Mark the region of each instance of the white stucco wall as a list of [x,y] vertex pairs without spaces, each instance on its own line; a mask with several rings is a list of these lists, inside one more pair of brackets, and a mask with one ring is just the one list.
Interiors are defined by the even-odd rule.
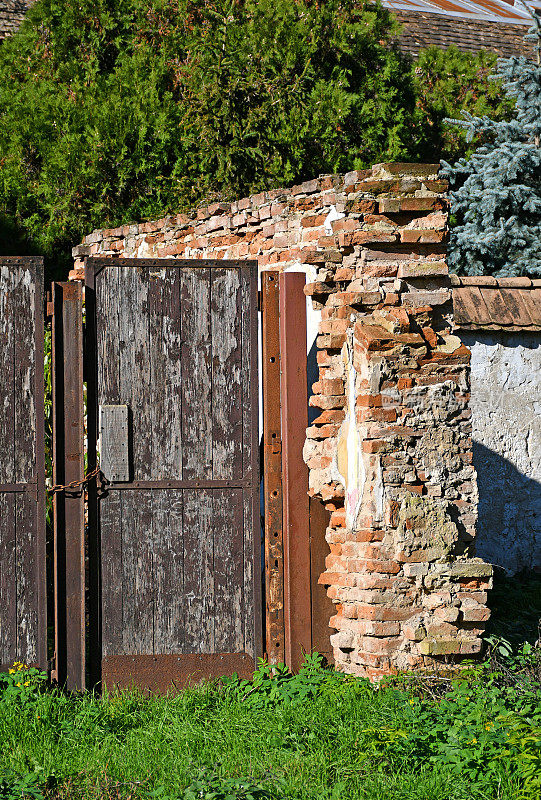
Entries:
[[479,497],[479,520],[477,530],[477,552],[479,556],[514,573],[522,569],[541,568],[541,336],[534,334],[486,332],[462,332],[463,341],[472,351],[472,371],[471,404],[473,419],[474,463],[478,473]]

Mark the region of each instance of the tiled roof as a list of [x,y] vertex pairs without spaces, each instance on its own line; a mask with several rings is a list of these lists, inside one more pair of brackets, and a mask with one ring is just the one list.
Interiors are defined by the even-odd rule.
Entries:
[[478,329],[493,330],[526,331],[536,332],[541,331],[541,279],[532,279],[525,277],[494,278],[489,276],[473,277],[464,277],[450,276],[453,287],[453,302],[455,326],[461,329],[474,330]]
[[418,55],[420,49],[432,46],[436,46],[444,49],[452,45],[463,51],[477,52],[482,49],[491,50],[503,57],[531,54],[531,48],[524,42],[523,37],[527,29],[524,25],[473,19],[465,19],[426,12],[396,11],[395,15],[402,28],[399,38],[400,49],[414,56]]
[[0,0],[0,41],[15,32],[21,24],[26,13],[35,0]]
[[[483,20],[531,25],[531,17],[522,0],[477,0],[383,0],[383,5],[396,11],[418,12],[432,14],[440,14],[460,20]],[[528,6],[532,11],[541,10],[541,0],[526,0]]]

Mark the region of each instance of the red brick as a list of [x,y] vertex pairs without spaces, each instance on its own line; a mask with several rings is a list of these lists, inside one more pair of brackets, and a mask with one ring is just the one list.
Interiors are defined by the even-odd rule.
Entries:
[[326,378],[313,384],[312,388],[313,394],[334,395],[338,395],[344,392],[344,382],[342,378]]
[[462,608],[462,617],[464,622],[484,622],[488,620],[490,616],[490,610],[485,607],[481,606],[477,608],[473,607]]
[[381,243],[392,243],[398,241],[398,236],[396,233],[374,230],[376,231],[354,231],[352,238],[352,244]]
[[362,446],[363,452],[368,453],[377,453],[389,451],[392,446],[388,442],[381,440],[377,440],[373,439],[371,440],[363,440]]
[[442,242],[446,235],[445,231],[434,230],[430,229],[405,229],[400,232],[400,241],[406,243],[437,243]]
[[387,638],[381,638],[363,637],[361,640],[360,646],[367,652],[379,654],[389,654],[395,652],[400,646],[403,640],[398,636]]
[[330,526],[341,527],[345,527],[346,521],[345,509],[340,509],[335,511],[331,514],[330,521]]

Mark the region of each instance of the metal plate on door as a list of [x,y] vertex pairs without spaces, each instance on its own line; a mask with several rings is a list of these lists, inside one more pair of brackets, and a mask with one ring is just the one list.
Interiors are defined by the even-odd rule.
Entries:
[[112,482],[128,482],[130,478],[129,473],[128,421],[128,405],[99,405],[100,456],[100,469],[106,479]]

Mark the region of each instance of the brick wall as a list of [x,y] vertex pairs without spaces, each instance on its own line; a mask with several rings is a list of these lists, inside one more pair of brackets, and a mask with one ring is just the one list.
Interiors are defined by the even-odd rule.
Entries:
[[308,430],[304,454],[310,473],[310,494],[322,496],[329,513],[327,569],[320,578],[337,607],[330,624],[337,632],[331,637],[337,669],[375,677],[396,669],[428,667],[438,660],[458,660],[480,652],[492,567],[471,556],[477,509],[476,475],[472,464],[471,421],[469,407],[469,352],[452,330],[452,305],[445,255],[447,184],[438,178],[438,165],[380,164],[368,170],[321,177],[287,190],[270,191],[228,204],[219,203],[157,221],[92,232],[74,251],[76,262],[72,277],[80,277],[86,255],[97,256],[257,259],[261,269],[302,268],[310,277],[306,289],[312,308],[320,310],[318,345],[319,380],[314,384],[310,403],[320,412]]
[[[315,264],[321,264],[324,252],[333,266],[354,247],[369,241],[382,222],[371,218],[377,208],[376,197],[388,198],[391,203],[397,192],[407,193],[411,209],[426,201],[416,195],[437,198],[437,192],[444,190],[445,184],[436,178],[436,165],[421,167],[416,165],[382,164],[368,170],[351,172],[345,175],[322,176],[294,187],[265,192],[230,203],[213,203],[190,212],[139,224],[127,224],[114,229],[97,230],[86,236],[80,246],[74,247],[75,269],[83,268],[85,256],[112,255],[147,258],[161,257],[198,258],[256,258],[261,269],[281,269],[295,265],[312,272]],[[442,231],[426,231],[422,241],[442,240]],[[416,173],[425,171],[421,179]],[[418,236],[415,232],[404,235]]]

